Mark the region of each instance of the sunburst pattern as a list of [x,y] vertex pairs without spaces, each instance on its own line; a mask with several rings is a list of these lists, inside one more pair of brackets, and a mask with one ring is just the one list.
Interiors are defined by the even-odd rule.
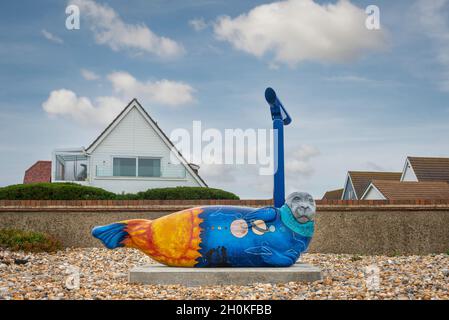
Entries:
[[203,221],[198,215],[204,211],[199,208],[193,208],[168,215],[152,221],[146,220],[137,220],[123,221],[127,224],[126,231],[130,235],[123,242],[126,246],[138,248],[158,262],[171,266],[188,267],[192,267],[197,263],[196,259],[202,255],[199,252],[201,240],[200,235],[201,229],[199,224]]

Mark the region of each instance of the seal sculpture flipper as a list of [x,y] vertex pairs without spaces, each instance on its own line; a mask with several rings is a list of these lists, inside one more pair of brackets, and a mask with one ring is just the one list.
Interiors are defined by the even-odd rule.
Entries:
[[262,258],[264,261],[268,266],[277,267],[288,267],[294,265],[298,257],[298,255],[294,255],[293,253],[288,251],[284,253],[282,253],[270,248],[270,250],[273,252],[269,255],[263,255]]
[[124,246],[123,242],[128,235],[128,234],[125,230],[127,224],[120,222],[115,223],[108,225],[95,227],[91,232],[94,237],[98,239],[109,249],[113,249]]
[[265,264],[270,267],[288,267],[292,265],[296,262],[298,255],[294,250],[290,250],[284,253],[279,252],[272,248],[267,246],[267,244],[262,246],[249,248],[245,250],[245,252],[254,255],[262,256],[261,257]]
[[275,208],[271,207],[267,207],[259,209],[258,209],[253,212],[249,213],[248,213],[244,216],[244,220],[250,223],[253,221],[257,220],[261,220],[265,222],[271,222],[275,220],[277,216],[277,212]]
[[92,236],[98,239],[109,249],[114,249],[120,247],[140,248],[141,244],[145,243],[146,239],[146,232],[152,222],[151,220],[137,219],[132,220],[128,220],[115,223],[104,226],[95,227],[92,231]]

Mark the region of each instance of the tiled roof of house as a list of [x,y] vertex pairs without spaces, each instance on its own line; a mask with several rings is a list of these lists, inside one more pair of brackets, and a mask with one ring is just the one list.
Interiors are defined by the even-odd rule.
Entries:
[[420,182],[427,181],[444,181],[449,182],[449,158],[441,158],[419,157],[407,157],[410,163],[416,176]]
[[371,183],[389,200],[436,200],[449,199],[449,183],[443,182],[408,182],[377,180],[375,180]]
[[356,171],[349,171],[348,174],[349,174],[355,190],[358,199],[360,199],[370,184],[374,180],[383,180],[400,181],[402,174],[401,172],[378,172]]
[[38,161],[25,171],[25,173],[23,183],[25,184],[43,182],[51,182],[51,161]]
[[337,189],[339,190],[334,190],[326,192],[323,197],[322,200],[341,200],[343,191],[345,189]]

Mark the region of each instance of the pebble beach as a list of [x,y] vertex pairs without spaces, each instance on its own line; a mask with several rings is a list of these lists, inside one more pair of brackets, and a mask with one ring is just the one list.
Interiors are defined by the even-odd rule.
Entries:
[[128,283],[128,270],[135,266],[156,263],[135,249],[120,249],[112,251],[101,248],[88,248],[84,249],[67,249],[54,253],[34,253],[12,252],[0,249],[0,299],[6,300],[39,299],[180,299],[258,299],[262,300],[273,299],[343,299],[434,300],[449,300],[449,254],[421,256],[368,256],[325,254],[304,254],[300,261],[321,267],[323,274],[323,280],[311,283],[302,283],[292,282],[278,285],[259,283],[248,286],[215,286],[187,287],[176,285],[140,285]]

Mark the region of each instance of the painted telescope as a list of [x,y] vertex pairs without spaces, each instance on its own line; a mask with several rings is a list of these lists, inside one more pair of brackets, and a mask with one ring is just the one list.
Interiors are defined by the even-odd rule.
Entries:
[[[109,249],[121,247],[137,248],[158,262],[168,266],[179,267],[285,267],[293,265],[308,247],[314,232],[315,201],[309,193],[294,192],[284,199],[283,146],[283,127],[292,121],[273,89],[268,88],[265,93],[266,99],[270,106],[274,128],[282,131],[274,141],[274,147],[277,152],[277,169],[274,175],[274,186],[275,206],[262,208],[227,206],[203,206],[177,212],[152,220],[127,220],[93,228],[92,235],[100,240]],[[282,176],[277,176],[279,169],[282,169]]]

